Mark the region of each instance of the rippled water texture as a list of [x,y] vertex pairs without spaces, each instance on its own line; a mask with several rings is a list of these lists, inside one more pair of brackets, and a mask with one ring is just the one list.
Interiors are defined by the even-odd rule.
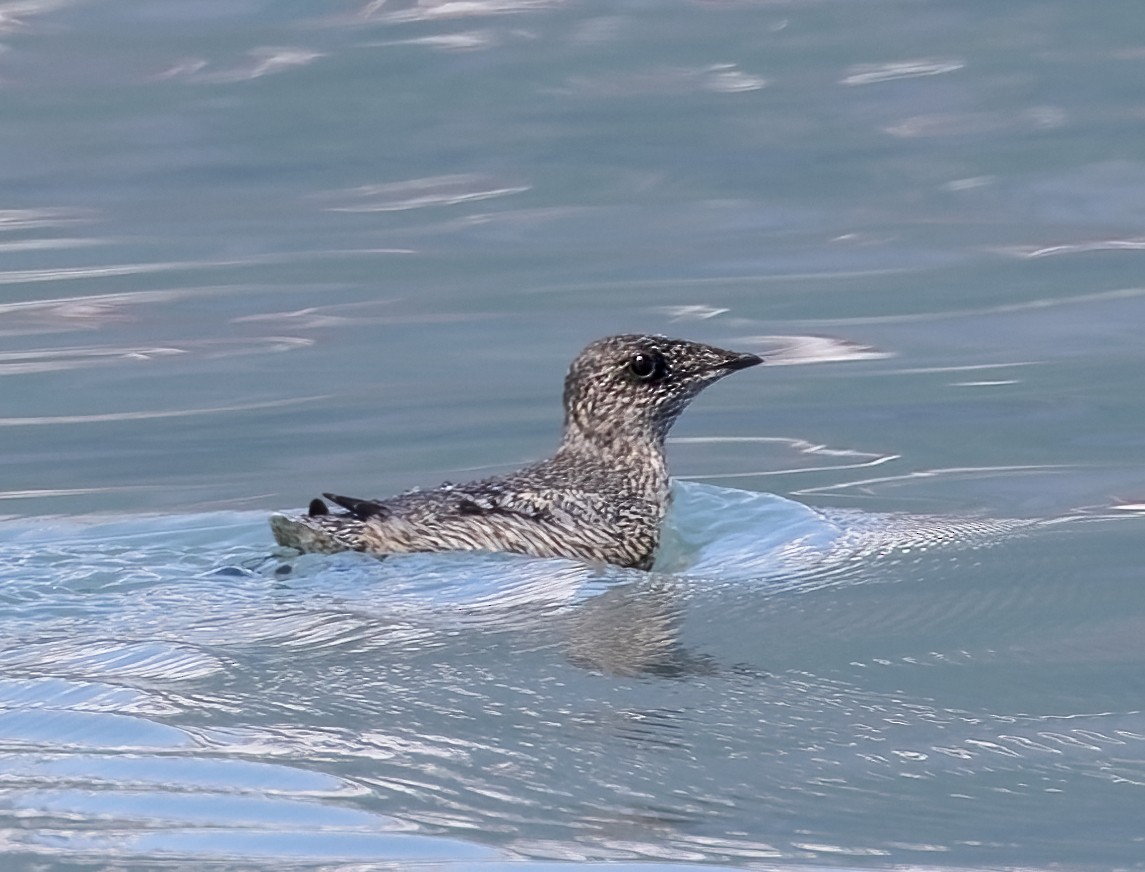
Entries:
[[[281,853],[296,858],[490,858],[494,848],[536,858],[649,859],[738,863],[756,860],[893,857],[922,861],[967,848],[958,841],[973,833],[1016,842],[986,852],[1050,860],[1068,849],[1082,859],[1106,838],[1042,834],[1036,819],[997,821],[999,797],[1033,815],[1048,796],[1068,806],[1110,803],[1144,777],[1145,715],[1109,709],[1110,691],[1091,687],[1088,674],[1141,654],[1140,627],[1045,569],[1078,569],[1072,550],[1104,542],[1119,531],[1084,517],[1051,523],[947,522],[937,518],[820,513],[778,497],[699,485],[679,486],[664,571],[648,573],[499,555],[267,558],[262,517],[224,513],[92,523],[12,523],[2,551],[4,602],[0,730],[8,845],[33,852],[187,855],[208,859]],[[984,583],[975,567],[992,562],[1013,572],[1006,587]],[[942,820],[912,820],[912,805],[941,797]],[[804,827],[846,813],[845,832]],[[1126,808],[1106,823],[1134,826],[1137,810]],[[1048,680],[1057,702],[1045,707]]]
[[[1038,0],[985,4],[901,0],[757,2],[241,2],[0,0],[0,868],[387,868],[413,863],[522,872],[580,862],[683,868],[1139,869],[1145,866],[1145,594],[1142,587],[1145,162],[1141,92],[1145,6]],[[588,340],[617,331],[662,331],[766,356],[767,364],[720,382],[684,415],[669,445],[677,495],[664,548],[653,574],[502,555],[294,556],[274,552],[265,517],[327,490],[372,496],[499,472],[547,454],[558,437],[564,367]]]

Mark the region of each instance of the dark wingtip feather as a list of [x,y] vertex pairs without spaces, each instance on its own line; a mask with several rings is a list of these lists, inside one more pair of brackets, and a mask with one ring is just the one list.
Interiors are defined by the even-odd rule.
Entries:
[[372,517],[387,517],[390,513],[389,509],[382,503],[375,501],[342,496],[330,493],[323,493],[324,497],[345,509],[359,520],[366,520]]
[[313,517],[324,516],[330,514],[327,505],[320,499],[315,498],[310,501],[308,508],[308,516]]

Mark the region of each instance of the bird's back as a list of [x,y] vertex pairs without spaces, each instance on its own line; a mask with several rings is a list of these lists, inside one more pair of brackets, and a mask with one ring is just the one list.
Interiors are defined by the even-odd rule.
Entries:
[[545,557],[563,556],[645,568],[652,564],[666,500],[667,482],[649,492],[645,475],[635,482],[590,462],[578,464],[559,456],[503,477],[488,478],[460,485],[445,484],[431,490],[407,492],[378,503],[330,496],[350,511],[331,514],[323,510],[299,516],[275,515],[270,522],[278,544],[306,551],[333,552],[353,549],[377,554],[461,550],[506,551]]

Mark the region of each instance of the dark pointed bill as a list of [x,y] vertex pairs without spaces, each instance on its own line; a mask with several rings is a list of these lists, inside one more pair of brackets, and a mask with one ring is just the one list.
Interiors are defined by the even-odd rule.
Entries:
[[748,353],[742,353],[734,356],[723,364],[723,368],[728,370],[735,371],[751,367],[763,363],[764,359],[756,355]]

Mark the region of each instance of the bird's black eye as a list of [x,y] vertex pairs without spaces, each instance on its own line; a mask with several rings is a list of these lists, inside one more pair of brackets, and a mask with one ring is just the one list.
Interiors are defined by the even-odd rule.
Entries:
[[663,356],[657,352],[638,352],[632,356],[628,364],[629,371],[640,381],[649,382],[658,380],[666,374],[667,368]]

